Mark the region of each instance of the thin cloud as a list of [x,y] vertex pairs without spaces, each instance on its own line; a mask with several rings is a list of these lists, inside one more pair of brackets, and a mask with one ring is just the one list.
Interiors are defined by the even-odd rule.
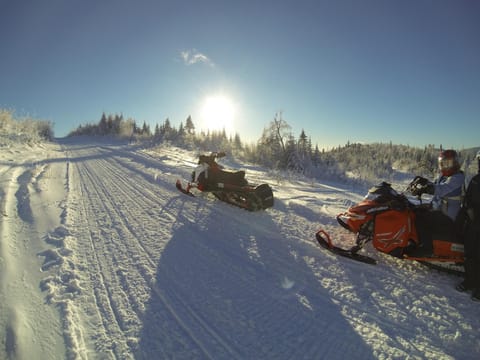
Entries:
[[180,55],[183,60],[184,64],[188,66],[193,65],[199,63],[203,63],[212,67],[215,66],[213,62],[210,58],[194,49],[193,50],[189,50],[181,51]]

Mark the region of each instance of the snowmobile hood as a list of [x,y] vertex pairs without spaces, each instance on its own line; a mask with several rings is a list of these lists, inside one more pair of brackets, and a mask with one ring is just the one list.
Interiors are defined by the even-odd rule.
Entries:
[[361,230],[360,229],[364,224],[373,219],[376,214],[384,212],[393,208],[392,201],[386,200],[384,196],[379,203],[379,197],[375,198],[373,199],[365,199],[355,205],[351,207],[346,211],[337,215],[337,220],[339,224],[350,231],[357,233]]

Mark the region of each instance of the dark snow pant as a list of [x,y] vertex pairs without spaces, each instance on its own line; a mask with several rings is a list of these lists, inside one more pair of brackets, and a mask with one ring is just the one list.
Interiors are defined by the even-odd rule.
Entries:
[[439,211],[424,210],[416,212],[416,225],[417,233],[421,246],[422,250],[425,254],[433,254],[433,240],[439,240],[456,241],[456,234],[453,220],[446,215]]
[[474,224],[470,224],[466,230],[464,247],[465,245],[465,283],[467,287],[480,290],[480,226]]

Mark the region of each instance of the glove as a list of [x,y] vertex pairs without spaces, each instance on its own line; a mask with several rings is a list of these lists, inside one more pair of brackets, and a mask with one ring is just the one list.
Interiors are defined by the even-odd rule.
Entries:
[[415,196],[421,196],[421,195],[426,193],[427,194],[433,195],[434,193],[434,184],[430,182],[427,179],[427,183],[420,186],[416,186],[416,187],[412,189],[411,193]]
[[420,187],[423,187],[429,184],[430,182],[429,180],[423,177],[418,176],[414,181],[416,184],[420,185]]
[[411,194],[415,196],[421,196],[423,192],[423,187],[416,187],[411,190]]

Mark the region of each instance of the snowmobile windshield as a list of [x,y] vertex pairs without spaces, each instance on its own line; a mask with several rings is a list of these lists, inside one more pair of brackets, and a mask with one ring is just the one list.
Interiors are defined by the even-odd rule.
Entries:
[[365,200],[375,201],[379,199],[382,195],[381,194],[368,192],[366,196],[365,195]]
[[380,184],[375,186],[370,189],[365,197],[365,200],[375,201],[380,203],[388,201],[399,196],[399,193],[393,189],[389,183],[383,182]]
[[366,201],[370,201],[372,209],[367,211],[369,213],[381,211],[388,209],[392,209],[401,211],[409,207],[409,201],[404,195],[399,193],[390,186],[390,184],[384,182],[377,186],[371,188],[365,198]]

